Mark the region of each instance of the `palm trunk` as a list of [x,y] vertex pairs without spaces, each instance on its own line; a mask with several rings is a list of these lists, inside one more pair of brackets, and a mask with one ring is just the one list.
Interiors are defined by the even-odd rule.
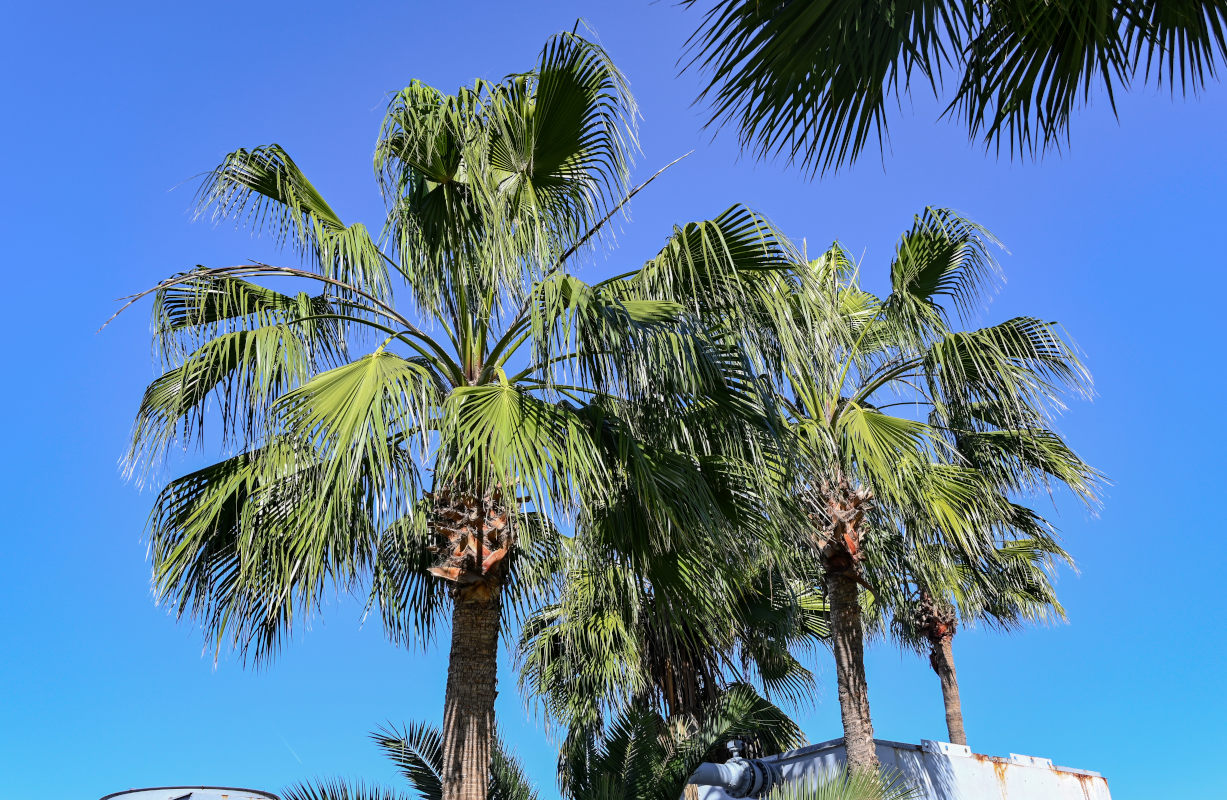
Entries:
[[487,796],[492,745],[495,734],[495,700],[497,693],[497,660],[501,615],[501,588],[494,582],[456,588],[452,623],[452,638],[446,689],[443,740],[442,800],[486,800]]
[[967,746],[967,740],[964,727],[957,677],[952,652],[952,636],[946,636],[931,646],[930,663],[940,680],[943,697],[949,739],[951,743]]
[[830,611],[831,638],[835,657],[838,689],[848,767],[853,772],[876,770],[879,764],[876,754],[870,711],[864,662],[862,610],[859,602],[857,581],[851,571],[828,571],[828,599]]

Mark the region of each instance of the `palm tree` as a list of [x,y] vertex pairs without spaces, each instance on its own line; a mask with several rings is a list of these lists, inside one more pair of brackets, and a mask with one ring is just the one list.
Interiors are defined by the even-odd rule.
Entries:
[[1115,108],[1115,93],[1139,82],[1186,92],[1197,92],[1227,60],[1227,4],[1220,0],[993,0],[926,0],[914,2],[847,0],[799,0],[792,2],[753,0],[718,0],[708,5],[701,27],[689,40],[694,64],[705,68],[712,77],[702,95],[713,103],[712,122],[729,121],[738,126],[741,144],[761,157],[780,154],[812,174],[855,161],[874,132],[880,140],[886,136],[888,106],[910,93],[914,79],[947,103],[945,114],[959,118],[972,137],[980,136],[991,145],[1007,140],[1012,151],[1039,152],[1068,138],[1071,115],[1098,89]]
[[[996,547],[975,558],[965,551],[942,548],[937,538],[914,534],[895,574],[904,581],[872,580],[875,586],[883,587],[887,604],[895,606],[895,632],[906,645],[928,645],[930,662],[941,683],[950,742],[967,745],[952,646],[960,617],[966,623],[981,622],[1006,631],[1028,622],[1065,617],[1051,582],[1051,572],[1059,560],[1073,567],[1071,556],[1058,544],[1053,527],[1033,510],[1008,499],[1001,504],[1002,515],[985,526]],[[953,462],[972,467],[1004,497],[1048,495],[1060,487],[1093,506],[1103,476],[1079,457],[1058,433],[1050,428],[1043,409],[1025,403],[1014,408],[1012,423],[995,415],[989,403],[935,410],[930,419],[943,433]],[[902,597],[892,590],[902,588]]]
[[[640,569],[623,552],[573,559],[558,600],[535,613],[523,628],[520,647],[521,681],[531,695],[542,699],[546,712],[573,732],[602,727],[607,717],[630,703],[651,709],[674,725],[695,725],[706,709],[733,684],[755,685],[767,696],[798,703],[813,694],[814,678],[797,657],[826,638],[826,606],[814,583],[801,583],[794,571],[714,557],[713,548],[705,547],[649,557]],[[697,540],[701,544],[721,538],[722,534]],[[744,547],[747,536],[730,540]]]
[[1009,431],[1020,439],[1010,446],[1027,454],[1039,447],[1041,435],[1027,424],[1044,404],[1056,402],[1064,391],[1087,392],[1088,377],[1057,325],[1032,318],[1018,318],[977,330],[955,330],[943,300],[966,317],[998,272],[990,250],[996,241],[982,228],[945,210],[926,210],[899,242],[890,271],[890,294],[881,300],[860,288],[849,256],[838,245],[812,264],[826,293],[795,296],[795,313],[827,321],[824,341],[840,343],[828,352],[819,351],[804,369],[789,375],[780,401],[801,448],[799,500],[812,525],[807,542],[823,568],[848,764],[853,771],[867,771],[877,765],[863,659],[864,635],[862,589],[881,594],[868,579],[867,566],[915,540],[965,554],[971,564],[993,551],[992,525],[1004,515],[1008,502],[986,474],[952,457],[946,436],[951,418],[974,414],[980,431]]
[[[705,462],[724,476],[710,484],[723,512],[714,529],[671,533],[660,525],[689,515],[672,507],[689,501],[685,496],[662,492],[649,496],[657,511],[652,514],[642,493],[623,492],[602,510],[586,519],[583,535],[567,543],[566,569],[560,571],[556,598],[533,615],[522,629],[519,653],[522,685],[544,702],[546,713],[572,730],[602,727],[606,714],[636,702],[679,724],[692,723],[731,684],[752,681],[768,692],[799,700],[813,688],[813,678],[793,653],[825,637],[825,604],[813,585],[818,573],[782,546],[781,521],[788,522],[787,509],[773,503],[784,487],[783,454],[769,447],[768,431],[759,431],[765,441],[753,450],[760,458],[745,458],[741,442]],[[752,494],[743,491],[747,472],[755,472],[772,484],[771,491]]]
[[929,664],[940,680],[949,742],[968,745],[952,646],[959,627],[981,623],[998,630],[1011,631],[1029,623],[1065,618],[1052,583],[1052,571],[1059,560],[1072,566],[1072,559],[1052,537],[1047,523],[1025,508],[1016,505],[1017,519],[994,552],[976,563],[968,563],[961,553],[935,548],[905,556],[906,565],[893,565],[893,575],[869,578],[872,585],[891,587],[894,578],[895,591],[883,590],[886,599],[874,612],[891,615],[890,630],[903,645],[928,655]]
[[[179,616],[195,616],[219,649],[227,644],[260,661],[275,653],[284,635],[315,612],[327,589],[367,586],[395,640],[426,642],[451,606],[451,644],[443,730],[444,800],[483,800],[493,738],[497,651],[506,604],[531,604],[537,582],[554,568],[559,527],[576,526],[623,491],[639,492],[648,515],[662,492],[684,497],[660,531],[715,529],[723,510],[710,492],[712,454],[758,446],[767,399],[751,376],[787,351],[787,341],[760,333],[779,292],[750,293],[747,287],[787,286],[793,251],[762,217],[736,206],[713,220],[676,227],[660,252],[638,270],[592,285],[571,272],[605,224],[639,190],[626,187],[637,112],[622,77],[602,49],[571,32],[549,39],[534,70],[446,94],[415,81],[390,101],[374,162],[387,205],[386,251],[358,224],[347,224],[278,145],[234,151],[211,174],[201,190],[201,211],[269,232],[306,262],[302,267],[255,264],[190,270],[130,300],[154,293],[154,336],[167,371],[148,388],[139,407],[128,464],[148,468],[173,444],[218,443],[238,453],[168,483],[155,501],[149,527],[156,593]],[[320,294],[287,294],[248,280],[257,277],[323,286]],[[718,338],[708,334],[698,315],[723,308],[728,326]],[[217,402],[221,429],[205,432],[206,406]],[[394,283],[412,299],[408,306],[393,302]]]
[[[960,618],[966,623],[981,622],[1006,631],[1028,622],[1065,617],[1051,582],[1051,572],[1058,561],[1074,566],[1069,554],[1057,543],[1052,525],[1029,508],[1007,500],[1001,518],[990,523],[988,533],[997,545],[979,558],[928,543],[925,536],[914,536],[902,558],[870,582],[884,589],[884,603],[894,615],[893,630],[904,644],[921,649],[928,646],[930,663],[941,683],[950,742],[967,745],[952,646]],[[992,419],[991,409],[981,406],[935,415],[948,443],[950,456],[961,464],[973,467],[1005,496],[1032,495],[1064,487],[1089,505],[1094,503],[1102,475],[1085,463],[1033,408],[1019,408],[1022,415],[1010,428]]]

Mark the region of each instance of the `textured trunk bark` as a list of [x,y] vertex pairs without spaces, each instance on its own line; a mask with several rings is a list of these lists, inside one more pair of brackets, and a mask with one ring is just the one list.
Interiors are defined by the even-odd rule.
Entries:
[[940,680],[944,703],[949,739],[951,743],[967,746],[967,740],[964,727],[957,677],[952,652],[952,637],[945,637],[938,643],[933,644],[931,648],[930,663]]
[[446,692],[443,728],[443,755],[442,800],[487,800],[487,795],[492,744],[495,734],[495,711],[498,642],[501,618],[501,587],[487,583],[456,589],[452,623],[452,638]]
[[828,572],[828,600],[830,608],[831,636],[836,664],[838,691],[849,771],[855,772],[878,769],[879,764],[877,757],[870,712],[864,663],[862,611],[859,602],[857,581],[853,575],[845,571]]

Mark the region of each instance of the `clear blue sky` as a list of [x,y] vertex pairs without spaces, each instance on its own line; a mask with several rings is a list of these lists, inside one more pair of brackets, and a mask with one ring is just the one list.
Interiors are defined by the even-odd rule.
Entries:
[[[892,149],[834,178],[810,183],[781,166],[739,160],[733,136],[702,133],[694,74],[677,77],[676,58],[697,17],[666,2],[457,2],[445,3],[29,3],[9,6],[0,39],[4,84],[2,224],[10,301],[0,320],[5,352],[0,418],[5,421],[3,571],[0,581],[0,798],[91,799],[129,786],[201,782],[277,789],[312,775],[394,778],[364,735],[381,722],[440,718],[444,672],[441,652],[405,653],[384,642],[377,622],[361,624],[359,604],[341,597],[270,666],[256,672],[227,657],[215,666],[198,633],[152,605],[142,527],[152,494],[122,480],[117,467],[140,391],[153,376],[145,308],[96,335],[118,298],[194,264],[221,265],[274,256],[267,240],[189,220],[190,180],[236,147],[278,142],[288,149],[345,218],[378,228],[381,207],[369,164],[386,94],[415,78],[445,88],[529,68],[544,37],[584,16],[627,74],[643,111],[641,177],[692,147],[698,152],[642,194],[601,272],[629,269],[654,252],[675,222],[710,217],[737,200],[756,207],[814,247],[838,238],[863,258],[871,282],[882,277],[895,238],[925,204],[950,206],[984,223],[1008,245],[1007,284],[985,321],[1026,313],[1062,321],[1086,352],[1100,396],[1065,415],[1060,427],[1084,455],[1114,479],[1098,519],[1070,505],[1057,518],[1083,572],[1059,581],[1071,624],[1014,635],[961,634],[956,645],[969,734],[978,752],[1031,754],[1106,773],[1116,798],[1209,797],[1221,790],[1227,630],[1219,587],[1227,554],[1222,497],[1224,295],[1225,86],[1182,102],[1149,90],[1121,98],[1119,125],[1101,100],[1076,120],[1072,151],[1034,164],[1009,163],[971,144],[922,97],[894,128]],[[877,735],[906,742],[945,736],[938,682],[922,660],[878,644],[868,658]],[[553,797],[553,746],[505,669],[499,706],[504,731]],[[811,741],[840,734],[832,671],[825,654],[816,661],[824,690],[814,706],[797,712]]]

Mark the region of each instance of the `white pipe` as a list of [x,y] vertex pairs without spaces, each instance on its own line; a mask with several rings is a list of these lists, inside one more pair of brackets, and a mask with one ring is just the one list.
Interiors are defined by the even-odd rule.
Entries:
[[742,761],[732,761],[724,764],[710,763],[701,763],[688,780],[688,784],[715,786],[719,786],[727,790],[736,786],[740,783],[747,768],[747,764]]

